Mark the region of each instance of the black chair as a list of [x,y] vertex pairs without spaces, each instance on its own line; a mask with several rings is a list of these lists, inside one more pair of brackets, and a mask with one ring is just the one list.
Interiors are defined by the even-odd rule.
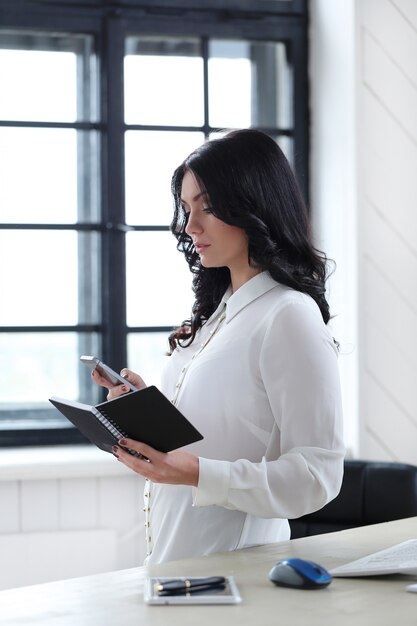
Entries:
[[393,462],[381,462],[357,460],[345,460],[344,467],[344,476],[340,493],[335,499],[318,511],[290,521],[292,539],[394,520],[409,517],[417,516],[417,467],[412,465]]

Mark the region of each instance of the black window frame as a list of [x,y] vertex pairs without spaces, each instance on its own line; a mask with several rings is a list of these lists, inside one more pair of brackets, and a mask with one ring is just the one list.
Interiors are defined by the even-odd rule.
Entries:
[[[269,133],[290,134],[293,140],[294,169],[308,206],[309,192],[309,98],[308,75],[308,23],[307,0],[229,0],[226,10],[223,0],[125,0],[102,3],[97,0],[6,0],[0,9],[0,29],[89,34],[96,38],[99,63],[99,121],[73,123],[12,122],[0,120],[0,126],[72,128],[95,131],[100,134],[101,200],[101,218],[98,223],[56,224],[0,224],[0,230],[70,230],[99,233],[101,237],[101,322],[97,324],[80,324],[73,326],[0,326],[0,332],[97,332],[102,336],[101,358],[118,370],[127,363],[127,335],[132,332],[169,332],[171,327],[130,327],[119,322],[126,319],[126,300],[125,233],[129,230],[168,230],[168,226],[127,226],[125,220],[124,134],[128,130],[155,130],[153,126],[124,124],[123,67],[126,37],[131,34],[171,36],[197,36],[203,41],[203,59],[207,70],[208,40],[218,38],[248,39],[255,41],[284,41],[288,43],[293,71],[293,130],[289,133],[283,129],[256,126]],[[85,439],[73,428],[54,425],[53,420],[42,422],[35,429],[28,420],[27,427],[3,429],[0,421],[0,447],[85,443]],[[187,129],[202,131],[206,137],[213,131],[208,122],[208,106],[206,101],[204,125]],[[179,127],[157,126],[159,130],[171,130]],[[116,266],[120,280],[112,281]]]

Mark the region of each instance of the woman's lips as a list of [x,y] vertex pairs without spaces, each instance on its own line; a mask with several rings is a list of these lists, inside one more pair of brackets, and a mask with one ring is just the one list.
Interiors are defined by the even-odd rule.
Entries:
[[195,246],[196,251],[200,254],[200,253],[205,251],[209,246],[209,244],[196,243]]

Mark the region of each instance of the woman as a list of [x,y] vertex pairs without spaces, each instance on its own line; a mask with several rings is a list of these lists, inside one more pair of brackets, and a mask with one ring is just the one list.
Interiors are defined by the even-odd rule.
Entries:
[[[319,509],[336,496],[340,488],[343,469],[342,416],[337,364],[337,348],[326,326],[330,310],[325,297],[326,259],[311,244],[306,210],[290,166],[274,140],[257,130],[240,130],[208,142],[192,153],[175,171],[172,182],[175,210],[171,228],[193,274],[195,298],[191,319],[183,323],[170,337],[171,355],[163,373],[162,391],[204,436],[204,440],[166,455],[134,440],[121,440],[113,452],[121,462],[148,479],[145,488],[145,502],[148,556],[147,564],[286,540],[290,535],[288,520]],[[138,386],[145,385],[141,378],[126,368],[121,374]],[[136,458],[123,449],[125,445],[143,454],[150,462]],[[129,390],[124,385],[110,390],[109,398]],[[108,386],[95,372],[95,382]]]

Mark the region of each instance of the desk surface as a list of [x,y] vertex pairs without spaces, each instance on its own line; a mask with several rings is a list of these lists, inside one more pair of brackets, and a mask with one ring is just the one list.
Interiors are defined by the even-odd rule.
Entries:
[[173,562],[153,567],[151,572],[156,575],[234,575],[243,599],[242,604],[227,606],[146,606],[142,594],[143,580],[148,571],[142,567],[58,582],[7,590],[0,592],[0,624],[6,626],[37,624],[44,626],[107,626],[118,624],[125,626],[164,626],[168,624],[186,626],[220,626],[234,624],[241,626],[298,625],[323,626],[330,624],[340,626],[356,624],[363,626],[415,626],[417,622],[417,594],[405,592],[406,585],[416,579],[405,576],[395,576],[360,579],[334,579],[329,587],[322,590],[306,591],[280,588],[272,585],[267,578],[268,571],[277,560],[287,557],[300,557],[317,561],[329,569],[406,540],[417,538],[417,517],[402,520],[222,554]]

